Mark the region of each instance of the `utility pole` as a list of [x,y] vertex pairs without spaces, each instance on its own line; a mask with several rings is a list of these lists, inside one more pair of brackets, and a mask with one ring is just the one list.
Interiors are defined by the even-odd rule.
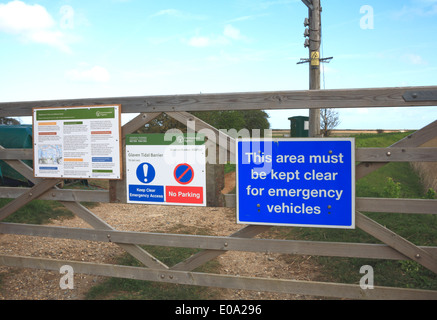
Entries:
[[[309,57],[310,61],[309,76],[309,90],[320,90],[320,55],[321,33],[320,26],[321,28],[320,17],[320,0],[312,0],[313,10],[309,9],[310,25],[310,34]],[[320,137],[320,109],[309,109],[309,133],[310,137]]]
[[[320,58],[321,34],[321,4],[320,0],[301,0],[308,8],[308,18],[305,19],[304,26],[306,27],[304,35],[306,38],[304,46],[309,48],[309,59],[303,59],[297,64],[305,63],[309,63],[309,90],[320,90],[320,62],[328,62],[333,58]],[[320,137],[320,109],[309,109],[309,137]]]

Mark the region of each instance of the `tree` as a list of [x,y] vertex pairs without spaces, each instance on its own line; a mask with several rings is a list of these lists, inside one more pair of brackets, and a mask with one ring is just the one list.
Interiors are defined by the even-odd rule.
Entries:
[[323,136],[327,137],[331,135],[332,130],[340,124],[339,115],[338,111],[334,109],[330,108],[325,108],[327,109],[321,109],[320,115],[321,119],[321,132]]
[[[264,129],[268,129],[270,128],[270,124],[268,120],[269,116],[268,115],[265,111],[261,110],[250,110],[246,111],[242,111],[245,122],[245,128],[247,128],[250,132],[254,129],[259,129],[263,131]],[[263,134],[263,132],[260,133]]]
[[160,115],[148,123],[142,128],[137,131],[137,133],[165,133],[169,130],[175,128],[181,130],[182,132],[186,132],[186,126],[169,116],[165,113],[161,113]]
[[16,119],[7,117],[0,117],[0,125],[19,125],[20,123],[20,121]]

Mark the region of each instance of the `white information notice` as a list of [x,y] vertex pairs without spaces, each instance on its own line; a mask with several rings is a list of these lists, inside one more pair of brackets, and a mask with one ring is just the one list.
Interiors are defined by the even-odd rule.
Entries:
[[54,178],[87,179],[121,179],[121,138],[120,119],[121,109],[120,105],[111,105],[109,106],[96,106],[47,108],[33,109],[34,166],[35,177]]
[[134,134],[126,136],[126,186],[128,203],[147,204],[193,206],[206,206],[206,161],[205,157],[206,149],[204,136],[198,133],[195,138],[187,135],[160,134]]

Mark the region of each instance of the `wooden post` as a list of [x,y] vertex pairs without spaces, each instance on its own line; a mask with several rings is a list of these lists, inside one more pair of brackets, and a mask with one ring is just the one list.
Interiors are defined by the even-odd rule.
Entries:
[[[310,28],[310,34],[309,57],[310,61],[309,66],[309,90],[320,90],[320,62],[321,26],[320,15],[321,13],[320,0],[312,0],[312,10],[309,6]],[[309,109],[309,137],[320,137],[320,109]]]

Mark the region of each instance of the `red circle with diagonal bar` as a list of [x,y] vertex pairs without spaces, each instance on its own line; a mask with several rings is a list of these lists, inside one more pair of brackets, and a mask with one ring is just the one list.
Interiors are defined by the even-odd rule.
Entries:
[[176,166],[174,170],[174,177],[177,182],[184,185],[188,184],[193,180],[194,176],[194,171],[192,167],[188,164],[187,163],[183,163]]

